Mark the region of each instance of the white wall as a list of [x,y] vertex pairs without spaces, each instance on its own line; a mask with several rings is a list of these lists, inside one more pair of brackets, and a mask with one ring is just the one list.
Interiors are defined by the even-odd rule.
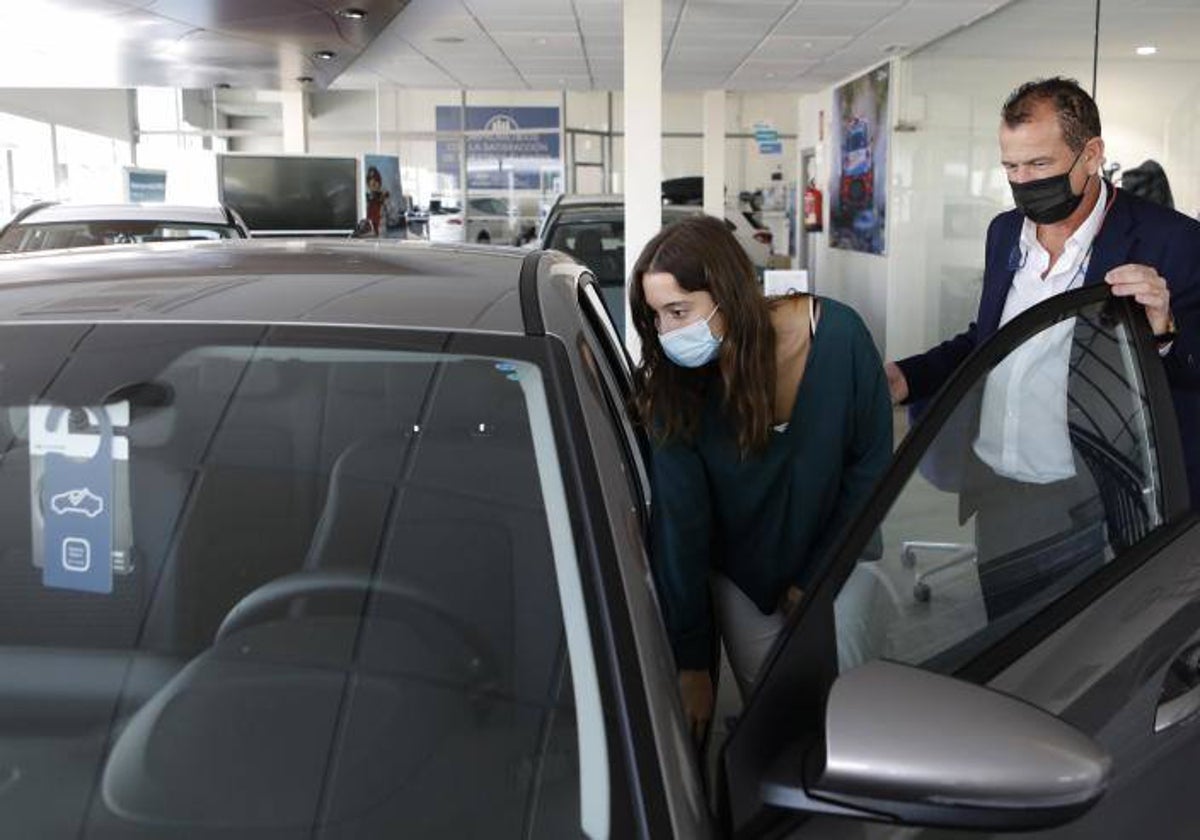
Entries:
[[1200,92],[1200,61],[1162,60],[1157,56],[1152,58],[1102,59],[1097,82],[1097,101],[1100,109],[1108,161],[1120,162],[1123,169],[1133,168],[1149,158],[1157,160],[1167,173],[1178,210],[1194,217],[1200,215],[1200,109],[1197,97]]

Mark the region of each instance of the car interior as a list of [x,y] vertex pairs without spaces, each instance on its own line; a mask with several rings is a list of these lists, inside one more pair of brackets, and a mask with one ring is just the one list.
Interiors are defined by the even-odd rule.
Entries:
[[[0,654],[20,677],[0,698],[23,730],[0,737],[22,777],[23,797],[0,804],[18,824],[45,829],[87,824],[89,836],[155,837],[166,827],[205,836],[324,837],[375,836],[397,823],[413,827],[414,836],[466,836],[488,829],[549,838],[578,825],[578,774],[572,693],[545,514],[518,366],[491,359],[302,347],[193,346],[159,336],[113,349],[114,334],[98,328],[60,371],[31,371],[1,391],[8,409],[0,476],[4,523],[0,571]],[[93,404],[112,392],[132,396],[129,426],[114,430],[129,440],[131,567],[115,574],[108,596],[47,587],[31,547],[31,460],[24,425],[30,394],[57,404]],[[64,350],[79,336],[59,334]]]

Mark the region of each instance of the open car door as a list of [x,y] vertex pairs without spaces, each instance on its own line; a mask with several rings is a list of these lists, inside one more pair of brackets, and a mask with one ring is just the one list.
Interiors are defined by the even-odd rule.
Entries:
[[1195,837],[1200,829],[1193,805],[1200,793],[1200,726],[1191,725],[1200,708],[1200,523],[1188,509],[1188,491],[1170,387],[1141,309],[1097,286],[1056,297],[1016,318],[979,349],[945,386],[900,448],[891,467],[776,645],[759,686],[722,754],[724,813],[732,835],[812,838],[940,837],[1033,831],[1040,837]]

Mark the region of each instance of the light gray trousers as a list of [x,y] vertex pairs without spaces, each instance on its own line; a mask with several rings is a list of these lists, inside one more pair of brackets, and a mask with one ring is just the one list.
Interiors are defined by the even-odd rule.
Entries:
[[765,660],[776,638],[785,625],[785,617],[780,609],[765,616],[749,597],[725,575],[715,573],[711,580],[715,615],[729,659],[730,665],[743,700],[748,698]]

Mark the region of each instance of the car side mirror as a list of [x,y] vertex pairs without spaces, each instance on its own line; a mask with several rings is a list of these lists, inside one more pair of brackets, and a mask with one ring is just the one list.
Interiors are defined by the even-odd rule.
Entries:
[[1084,734],[1050,714],[1020,700],[978,686],[908,666],[876,660],[840,675],[828,696],[823,739],[784,750],[760,785],[764,803],[788,809],[917,825],[1002,831],[1042,829],[1060,825],[1080,816],[1101,799],[1108,781],[1112,761],[1104,749]]

